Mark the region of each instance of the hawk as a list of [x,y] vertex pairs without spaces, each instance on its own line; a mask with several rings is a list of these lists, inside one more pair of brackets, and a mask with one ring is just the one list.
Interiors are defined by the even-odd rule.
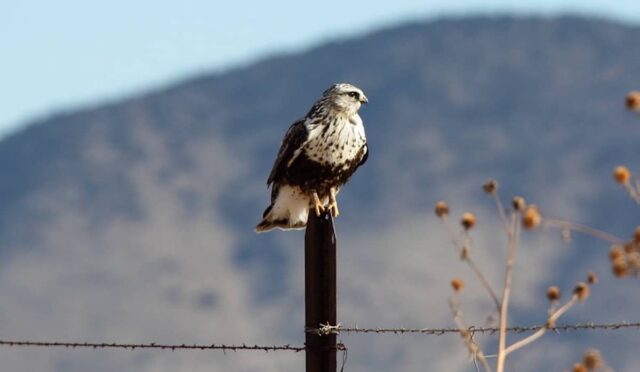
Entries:
[[305,117],[293,123],[286,133],[266,184],[271,187],[271,203],[263,213],[263,218],[256,227],[256,232],[265,232],[276,228],[284,230],[305,228],[307,221],[310,208],[319,216],[327,208],[333,217],[340,215],[336,199],[339,189],[368,158],[368,147],[362,120],[358,114],[361,105],[369,102],[361,89],[345,82],[330,86],[315,103]]

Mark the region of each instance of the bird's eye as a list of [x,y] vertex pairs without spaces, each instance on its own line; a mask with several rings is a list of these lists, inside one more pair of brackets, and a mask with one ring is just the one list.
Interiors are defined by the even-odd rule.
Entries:
[[357,92],[349,92],[348,95],[353,98],[357,98],[355,99],[359,98],[359,93]]

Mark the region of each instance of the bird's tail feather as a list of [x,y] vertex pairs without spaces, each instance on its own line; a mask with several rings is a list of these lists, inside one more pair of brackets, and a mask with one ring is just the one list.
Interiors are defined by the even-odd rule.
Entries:
[[306,220],[295,219],[290,217],[286,218],[278,218],[271,213],[272,212],[267,212],[263,218],[258,224],[254,230],[258,233],[267,232],[276,229],[287,230],[298,229],[302,229],[306,227]]
[[279,188],[277,196],[271,205],[264,211],[262,220],[256,226],[255,231],[259,233],[266,232],[275,229],[287,230],[298,229],[302,229],[306,226],[308,215],[309,202],[308,197],[301,193],[299,189],[288,186],[284,186]]

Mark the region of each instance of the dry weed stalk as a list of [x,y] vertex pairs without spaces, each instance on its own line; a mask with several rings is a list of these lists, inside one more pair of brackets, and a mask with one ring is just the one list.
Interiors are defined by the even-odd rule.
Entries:
[[453,317],[454,322],[467,348],[469,355],[473,361],[477,372],[479,371],[478,360],[482,366],[485,372],[492,372],[492,370],[485,355],[478,344],[475,341],[473,337],[474,333],[469,331],[470,327],[465,322],[462,316],[462,312],[461,307],[457,299],[457,294],[460,293],[464,285],[460,279],[456,278],[451,282],[454,292],[454,296],[449,299],[449,304]]
[[[454,247],[457,249],[457,252],[461,260],[469,266],[489,295],[496,306],[496,310],[499,310],[500,304],[496,293],[493,289],[484,275],[475,263],[470,254],[471,240],[469,233],[475,223],[475,216],[469,213],[463,215],[461,222],[464,228],[462,240],[460,240],[449,220],[449,207],[447,203],[441,200],[440,202],[436,203],[435,214],[444,222]],[[474,223],[470,223],[472,219]]]
[[[546,295],[550,303],[545,324],[526,337],[509,345],[506,338],[508,321],[509,302],[512,289],[513,269],[518,250],[521,229],[532,230],[540,227],[561,229],[563,240],[570,240],[572,231],[588,235],[612,244],[609,254],[613,274],[618,278],[630,276],[640,277],[640,226],[634,231],[631,240],[627,241],[606,232],[584,225],[564,220],[543,218],[536,205],[528,205],[522,197],[513,197],[512,208],[507,214],[498,194],[498,183],[492,179],[483,185],[484,192],[493,198],[503,227],[507,237],[507,251],[501,299],[470,255],[472,244],[470,232],[477,224],[476,216],[466,211],[460,221],[463,229],[460,235],[456,233],[449,219],[450,208],[446,202],[441,201],[436,204],[435,213],[444,223],[454,246],[459,256],[471,269],[493,302],[499,317],[498,350],[496,356],[496,372],[503,372],[507,355],[528,345],[543,336],[547,330],[554,329],[558,319],[577,303],[585,301],[589,295],[591,286],[598,282],[597,276],[592,272],[588,273],[587,280],[576,285],[570,298],[559,307],[560,289],[554,285],[548,288]],[[457,298],[465,284],[457,278],[450,282],[455,294],[449,301],[454,321],[479,372],[478,360],[486,371],[493,371],[487,361],[487,357],[473,337],[462,317],[461,306]],[[634,201],[640,205],[640,183],[626,166],[619,165],[614,169],[613,177],[616,182],[623,186]],[[612,371],[597,350],[587,350],[582,361],[573,365],[572,372],[599,372]],[[630,110],[640,113],[640,91],[633,91],[626,96],[626,107]]]
[[[626,166],[620,165],[614,169],[613,176],[614,180],[625,188],[629,195],[636,203],[640,204],[640,181],[637,180]],[[640,113],[640,91],[632,91],[626,96],[625,104],[628,110]]]
[[629,169],[626,166],[620,165],[614,169],[613,176],[614,180],[619,184],[623,186],[629,195],[636,203],[640,204],[640,181],[636,179]]
[[[575,231],[594,236],[609,242],[621,243],[622,240],[605,232],[570,222],[543,218],[536,206],[527,205],[523,197],[515,197],[512,201],[512,209],[506,213],[498,193],[498,185],[496,181],[488,181],[483,187],[484,191],[493,198],[507,237],[507,251],[502,291],[500,298],[471,256],[472,242],[470,233],[476,226],[477,220],[474,214],[465,211],[460,221],[462,231],[457,234],[449,218],[450,209],[447,203],[442,201],[436,204],[435,213],[444,223],[459,257],[469,266],[493,302],[498,313],[499,328],[495,372],[504,372],[506,357],[511,353],[533,342],[543,336],[547,330],[554,328],[557,320],[577,303],[582,302],[589,296],[591,286],[597,282],[595,274],[589,273],[587,280],[576,285],[571,296],[563,305],[559,306],[560,290],[554,286],[547,291],[547,296],[551,303],[545,324],[528,336],[511,344],[507,343],[507,331],[510,299],[512,291],[513,270],[517,255],[522,229],[532,230],[541,226],[558,227],[565,231]],[[463,319],[460,303],[457,298],[465,284],[457,278],[450,282],[455,293],[449,302],[454,321],[478,370],[478,360],[486,371],[493,371],[487,362],[487,358],[480,346],[470,335],[469,329]],[[640,243],[640,229],[637,235]]]

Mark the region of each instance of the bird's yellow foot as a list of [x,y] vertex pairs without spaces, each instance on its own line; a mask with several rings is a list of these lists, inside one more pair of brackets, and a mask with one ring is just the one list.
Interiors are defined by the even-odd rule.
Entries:
[[330,203],[328,207],[330,212],[331,212],[332,217],[338,217],[340,213],[337,205],[337,202],[334,201],[333,203]]
[[339,211],[337,203],[336,195],[337,193],[336,188],[331,187],[330,192],[329,199],[329,203],[328,207],[330,211],[333,218],[335,218],[339,216]]
[[313,195],[313,207],[317,216],[319,217],[324,211],[324,207],[319,198],[316,192],[314,192]]

